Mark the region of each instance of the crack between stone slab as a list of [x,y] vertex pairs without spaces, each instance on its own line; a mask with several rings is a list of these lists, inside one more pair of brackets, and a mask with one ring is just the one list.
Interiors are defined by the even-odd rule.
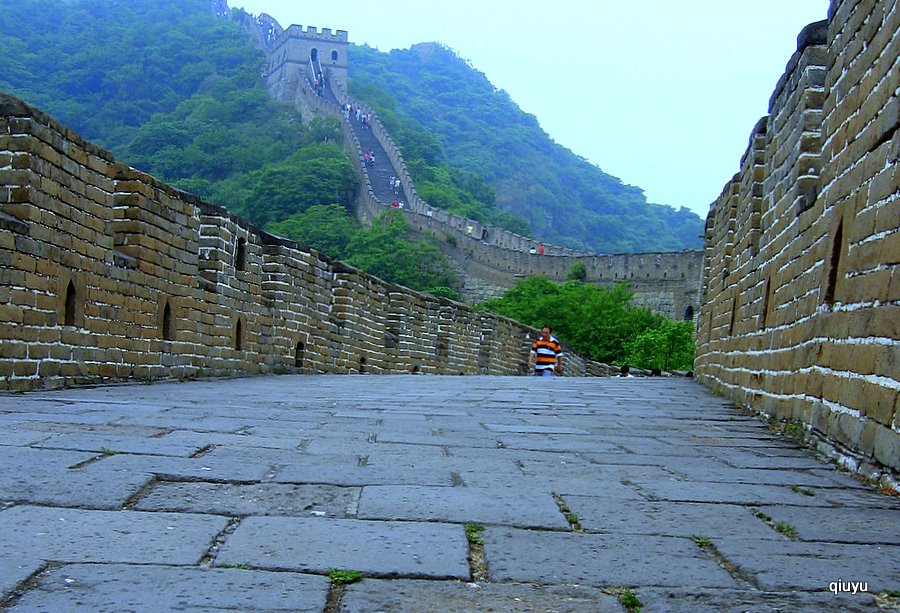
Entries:
[[580,522],[580,520],[576,514],[572,513],[567,503],[561,495],[555,492],[550,492],[559,509],[568,523],[572,531],[582,533],[585,531]]
[[484,547],[484,543],[474,543],[470,541],[468,544],[468,551],[467,558],[470,570],[470,581],[477,583],[490,583],[491,581],[485,556]]
[[339,613],[341,608],[341,602],[344,591],[344,584],[332,581],[330,585],[326,601],[326,605],[324,609],[324,613]]
[[773,530],[793,541],[798,541],[800,540],[793,526],[786,522],[782,522],[776,523],[771,517],[754,507],[749,507],[749,509],[754,516],[762,521]]
[[28,577],[15,586],[8,595],[0,600],[0,611],[6,611],[13,606],[29,591],[37,586],[43,576],[64,566],[62,562],[50,561],[42,565]]
[[190,455],[188,457],[191,459],[199,458],[204,456],[210,452],[215,449],[215,445],[211,444],[208,444],[198,449]]
[[522,460],[518,459],[514,459],[513,462],[515,466],[519,469],[522,474],[527,476],[528,474],[525,468],[524,462]]
[[226,526],[214,538],[210,547],[199,562],[199,567],[207,569],[211,568],[222,546],[227,539],[237,528],[242,520],[242,517],[229,517]]
[[620,479],[620,483],[625,486],[633,489],[647,501],[656,502],[662,500],[648,492],[643,488],[641,486],[626,478],[622,478],[624,479]]
[[748,572],[742,570],[736,565],[725,557],[711,541],[702,537],[694,536],[692,540],[707,556],[718,564],[722,568],[740,585],[745,588],[751,587],[757,590],[761,589],[759,582],[755,576]]
[[258,485],[265,482],[258,479],[251,479],[247,480],[209,477],[205,476],[179,475],[167,473],[155,473],[156,479],[161,482],[182,483],[209,483],[220,484],[243,485]]
[[153,475],[149,480],[140,487],[125,500],[120,509],[124,511],[132,510],[140,498],[144,496],[149,490],[153,488],[158,481],[157,476]]
[[[102,453],[77,463],[68,467],[68,470],[78,470],[103,459],[110,456]],[[50,449],[48,448],[42,448],[45,449]]]
[[350,498],[345,509],[345,518],[358,518],[359,506],[363,487],[353,487],[351,488]]

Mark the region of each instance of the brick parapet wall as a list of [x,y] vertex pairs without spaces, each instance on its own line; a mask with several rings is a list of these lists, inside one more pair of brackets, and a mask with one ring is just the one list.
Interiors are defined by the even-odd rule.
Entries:
[[707,223],[702,309],[699,319],[697,373],[700,380],[744,404],[776,418],[802,422],[817,445],[849,466],[874,476],[900,468],[900,417],[898,413],[900,290],[900,230],[899,97],[900,87],[900,10],[896,2],[833,0],[827,22],[810,25],[798,38],[798,51],[792,58],[770,101],[769,115],[755,128],[740,169],[711,208]]
[[[493,314],[389,284],[290,241],[263,232],[223,208],[205,203],[122,164],[43,114],[16,99],[0,95],[0,389],[27,389],[117,380],[272,372],[351,373],[515,374],[523,372],[529,344],[537,331]],[[568,375],[605,374],[608,368],[571,355],[566,362]]]

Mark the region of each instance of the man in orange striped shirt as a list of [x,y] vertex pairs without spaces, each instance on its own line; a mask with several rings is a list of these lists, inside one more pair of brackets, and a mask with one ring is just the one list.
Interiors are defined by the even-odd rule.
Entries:
[[563,355],[562,348],[559,342],[551,333],[551,328],[545,325],[541,330],[541,335],[532,345],[528,361],[529,369],[534,368],[534,376],[552,376],[554,373],[558,375],[562,375],[562,359]]

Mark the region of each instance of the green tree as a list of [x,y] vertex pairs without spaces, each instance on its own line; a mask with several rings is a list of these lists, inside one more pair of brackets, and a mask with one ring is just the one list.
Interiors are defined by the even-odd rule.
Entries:
[[571,280],[584,282],[587,277],[587,273],[586,268],[583,262],[577,260],[570,268],[567,274],[567,280]]
[[[535,117],[523,112],[504,91],[497,89],[484,75],[450,49],[432,42],[384,53],[367,46],[351,46],[349,66],[352,94],[373,106],[404,153],[421,195],[437,206],[518,232],[534,233],[546,240],[572,247],[605,252],[668,251],[702,247],[703,220],[687,209],[648,203],[640,187],[627,185],[553,141],[541,128]],[[456,180],[456,172],[477,175],[493,192],[493,198],[468,182]],[[449,182],[428,172],[439,167],[448,169]],[[516,227],[511,218],[500,219],[500,211],[521,220]],[[464,197],[467,192],[478,204],[474,207]],[[422,185],[431,184],[423,194]]]
[[[518,283],[501,297],[481,304],[480,308],[504,315],[531,326],[551,325],[556,336],[583,356],[606,363],[623,363],[630,360],[637,366],[644,366],[644,359],[632,360],[630,349],[633,341],[646,332],[674,322],[645,308],[632,305],[633,294],[625,283],[620,283],[611,288],[603,288],[578,281],[555,283],[543,277],[532,277]],[[670,349],[669,364],[674,369],[685,362],[685,351],[693,355],[693,347],[688,334],[686,347],[683,336],[674,335],[680,343]]]
[[640,368],[667,370],[692,370],[695,353],[695,348],[693,334],[693,324],[689,322],[677,322],[666,319],[660,322],[658,326],[645,330],[628,343],[628,362]]
[[410,229],[402,212],[391,210],[383,213],[374,220],[372,226],[357,233],[347,247],[351,255],[347,259],[348,263],[384,280],[422,291],[434,290],[442,295],[447,295],[448,291],[459,286],[459,278],[452,266],[435,244],[422,241],[412,241],[404,238]]
[[361,225],[349,215],[343,205],[314,205],[300,213],[295,214],[279,222],[270,222],[265,229],[271,233],[291,239],[316,250],[334,259],[345,259],[350,256],[349,245],[353,238],[361,229]]

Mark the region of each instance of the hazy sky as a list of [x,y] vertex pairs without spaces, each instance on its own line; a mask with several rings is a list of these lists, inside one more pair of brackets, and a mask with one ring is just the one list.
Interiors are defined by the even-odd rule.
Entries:
[[454,49],[499,88],[504,89],[525,112],[532,113],[553,139],[626,183],[641,187],[651,202],[687,207],[705,218],[710,204],[737,169],[755,122],[767,112],[768,99],[796,47],[796,36],[806,24],[826,18],[829,0],[455,0],[435,3],[418,0],[323,1],[273,0],[230,0],[229,4],[254,14],[269,13],[284,27],[294,24],[348,30],[349,41],[387,51],[421,42],[437,41]]

